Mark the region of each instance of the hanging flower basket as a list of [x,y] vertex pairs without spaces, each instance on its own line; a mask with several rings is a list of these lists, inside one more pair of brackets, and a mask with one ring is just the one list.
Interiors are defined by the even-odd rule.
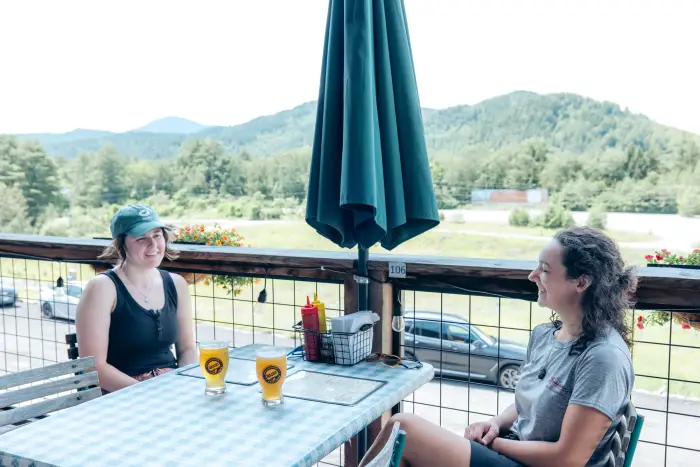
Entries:
[[700,249],[696,249],[686,256],[675,254],[666,249],[661,249],[663,250],[646,255],[645,258],[648,267],[673,267],[691,269],[700,269]]
[[[174,237],[172,244],[203,244],[209,246],[225,246],[244,247],[244,237],[233,228],[227,229],[223,229],[220,224],[215,224],[213,229],[207,229],[203,224],[194,224],[192,225],[186,225],[179,229],[173,229]],[[189,284],[202,283],[207,287],[211,283],[222,288],[227,291],[227,294],[232,294],[237,297],[244,288],[256,283],[261,282],[259,278],[242,277],[236,276],[214,275],[206,273],[187,273],[183,272],[181,274]]]
[[643,330],[647,326],[657,325],[662,326],[669,322],[673,318],[674,322],[680,325],[683,330],[693,330],[700,331],[700,313],[676,312],[668,312],[654,311],[649,313],[646,317],[641,315],[638,316],[635,324],[638,329]]
[[[637,316],[636,327],[643,330],[646,325],[664,325],[673,319],[674,322],[678,324],[685,330],[689,330],[694,329],[700,331],[700,313],[672,312],[674,313],[655,311],[650,313],[645,317],[641,316]],[[645,258],[648,267],[671,267],[683,269],[700,269],[700,249],[696,249],[686,256],[675,254],[666,249],[646,255]]]

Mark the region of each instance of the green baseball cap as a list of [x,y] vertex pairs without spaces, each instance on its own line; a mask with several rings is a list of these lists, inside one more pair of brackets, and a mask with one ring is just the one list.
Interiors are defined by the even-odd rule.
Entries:
[[123,234],[130,236],[142,236],[152,229],[157,228],[164,228],[170,231],[170,228],[160,220],[156,212],[150,206],[138,204],[132,204],[118,210],[111,219],[110,228],[112,236],[114,239]]

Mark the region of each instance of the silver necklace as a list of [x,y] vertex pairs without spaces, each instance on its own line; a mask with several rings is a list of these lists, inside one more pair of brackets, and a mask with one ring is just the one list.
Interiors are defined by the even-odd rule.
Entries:
[[[149,298],[146,293],[143,292],[139,289],[136,286],[130,279],[124,267],[122,267],[122,272],[123,270],[124,275],[127,279],[130,285],[131,284],[133,288],[143,296],[143,299],[145,303],[149,304]],[[151,292],[154,286],[154,281],[151,281],[151,287],[149,288],[147,293]]]

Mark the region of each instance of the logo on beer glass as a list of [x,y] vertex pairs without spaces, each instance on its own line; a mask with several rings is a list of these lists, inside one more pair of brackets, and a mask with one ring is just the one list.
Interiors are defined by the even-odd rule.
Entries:
[[205,368],[208,373],[212,375],[216,375],[220,373],[223,369],[223,363],[221,359],[217,357],[210,357],[205,363]]
[[281,372],[280,368],[276,366],[270,365],[265,368],[262,373],[263,378],[266,383],[271,384],[275,384],[280,380],[281,376]]

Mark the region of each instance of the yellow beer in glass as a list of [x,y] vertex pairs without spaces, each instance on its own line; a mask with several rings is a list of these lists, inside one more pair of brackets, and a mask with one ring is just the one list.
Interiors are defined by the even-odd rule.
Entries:
[[200,361],[200,367],[205,379],[205,394],[210,395],[220,395],[226,392],[226,387],[225,378],[229,364],[228,343],[223,341],[204,341],[199,343]]
[[262,394],[262,403],[266,406],[275,406],[283,403],[282,387],[286,377],[287,367],[287,354],[286,349],[271,346],[260,349],[256,354],[256,371]]

